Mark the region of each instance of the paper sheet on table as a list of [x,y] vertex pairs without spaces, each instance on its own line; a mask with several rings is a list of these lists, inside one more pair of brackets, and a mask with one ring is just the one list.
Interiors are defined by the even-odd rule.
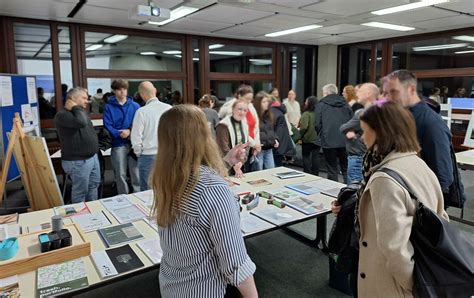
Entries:
[[9,76],[0,76],[0,102],[1,106],[5,107],[6,106],[12,106],[13,104],[13,99],[12,86],[11,77]]
[[28,101],[30,104],[33,103],[37,103],[37,93],[35,79],[34,77],[28,77],[26,78],[27,84],[27,89]]
[[22,104],[21,107],[21,116],[23,120],[23,122],[33,122],[33,116],[31,106],[30,104]]

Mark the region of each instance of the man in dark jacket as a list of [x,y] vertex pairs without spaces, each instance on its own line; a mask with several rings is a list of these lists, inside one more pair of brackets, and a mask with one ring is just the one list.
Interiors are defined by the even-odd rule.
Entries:
[[129,194],[129,189],[127,179],[127,168],[130,173],[131,180],[134,193],[140,191],[139,174],[137,164],[137,159],[131,148],[130,134],[134,117],[136,112],[140,107],[132,98],[127,96],[128,88],[128,81],[120,79],[112,82],[112,89],[115,95],[110,97],[104,111],[103,116],[104,126],[110,134],[112,138],[112,144],[111,159],[114,172],[117,189],[118,194]]
[[86,200],[96,200],[98,197],[98,187],[100,183],[100,168],[97,153],[99,151],[98,138],[91,121],[85,110],[88,101],[87,90],[83,88],[77,87],[70,90],[66,96],[67,99],[63,110],[57,113],[54,119],[56,129],[57,129],[61,145],[61,152],[62,166],[65,173],[69,175],[72,181],[72,186],[71,199],[72,203],[84,202]]
[[[445,207],[449,206],[450,190],[453,186],[454,180],[454,169],[458,170],[451,157],[452,139],[450,130],[439,114],[435,113],[417,94],[417,79],[414,74],[406,70],[397,70],[388,75],[383,86],[389,100],[397,102],[410,110],[415,120],[418,140],[421,148],[421,157],[435,174],[438,179],[443,192],[445,203]],[[459,181],[462,194],[464,197],[464,193],[461,180]]]
[[325,157],[328,170],[328,179],[338,181],[338,172],[337,165],[338,159],[345,184],[347,182],[347,155],[345,145],[346,145],[345,136],[339,130],[340,126],[350,120],[352,116],[352,111],[344,97],[338,95],[338,89],[336,85],[332,84],[328,84],[323,87],[323,97],[315,109],[315,128],[320,137],[321,143]]

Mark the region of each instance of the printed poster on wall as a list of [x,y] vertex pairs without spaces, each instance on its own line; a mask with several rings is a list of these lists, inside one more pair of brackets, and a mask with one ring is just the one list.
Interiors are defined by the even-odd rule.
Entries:
[[27,77],[26,79],[27,85],[27,89],[28,101],[30,104],[35,103],[37,103],[37,93],[35,79],[34,77]]
[[30,104],[22,104],[21,107],[21,116],[23,120],[24,123],[29,122],[33,122],[33,115],[32,111],[31,106]]
[[6,106],[12,106],[13,104],[13,99],[12,86],[11,77],[9,76],[0,76],[0,102],[1,106],[5,107]]

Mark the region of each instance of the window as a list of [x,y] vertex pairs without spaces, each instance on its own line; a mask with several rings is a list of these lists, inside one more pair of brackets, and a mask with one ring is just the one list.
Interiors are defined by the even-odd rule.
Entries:
[[208,44],[209,46],[210,72],[231,73],[242,73],[265,74],[271,74],[273,62],[272,59],[273,55],[272,54],[273,49],[269,47],[262,47],[239,45],[227,44],[212,42]]
[[362,44],[360,45],[356,45],[346,46],[340,47],[340,85],[342,90],[342,87],[350,84],[354,85],[370,81],[370,73],[371,51],[371,44]]
[[85,45],[86,65],[87,69],[122,70],[161,71],[182,71],[182,51],[181,40],[176,39],[156,38],[136,36],[131,36],[124,34],[119,34],[95,32],[85,32]]
[[393,54],[392,61],[393,69],[404,69],[417,70],[438,69],[457,68],[474,67],[474,31],[471,35],[459,34],[454,34],[449,36],[432,39],[419,40],[401,43],[395,43],[393,46]]
[[[299,46],[295,47],[289,47],[290,57],[290,61],[289,62],[291,66],[290,75],[290,88],[296,92],[297,100],[303,105],[305,98],[315,93],[316,71],[313,67],[314,63],[313,58],[317,56],[317,52],[314,54],[315,48],[311,47],[306,47]],[[281,99],[287,98],[287,94],[283,94],[281,89],[280,94]]]
[[242,84],[247,84],[252,86],[254,90],[254,94],[261,91],[269,92],[274,84],[268,81],[211,81],[211,94],[216,96],[219,100],[222,103],[234,97],[234,93],[238,87]]

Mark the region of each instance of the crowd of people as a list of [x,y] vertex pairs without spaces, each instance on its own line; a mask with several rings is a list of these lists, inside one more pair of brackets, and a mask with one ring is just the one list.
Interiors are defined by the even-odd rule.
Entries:
[[[415,205],[408,195],[393,178],[377,170],[385,167],[394,170],[408,182],[423,204],[448,220],[445,210],[452,199],[457,168],[452,159],[451,133],[439,114],[432,110],[417,94],[417,80],[413,73],[400,69],[383,78],[380,86],[368,82],[355,86],[346,86],[340,95],[337,85],[327,84],[322,89],[323,96],[319,101],[314,95],[306,98],[301,109],[295,90],[289,90],[287,99],[281,100],[277,89],[255,92],[250,85],[239,85],[232,99],[215,111],[216,98],[205,94],[199,101],[199,107],[191,105],[169,105],[158,100],[156,88],[148,80],[139,84],[138,93],[145,104],[141,107],[128,94],[128,81],[116,80],[111,83],[113,92],[103,110],[104,125],[111,139],[113,169],[118,194],[154,189],[155,195],[155,209],[163,255],[160,271],[160,287],[164,296],[221,296],[232,291],[240,292],[245,298],[258,296],[253,276],[256,267],[247,254],[240,230],[238,205],[224,177],[228,175],[243,177],[246,173],[279,166],[294,156],[296,143],[302,145],[303,171],[319,176],[321,149],[326,162],[328,179],[338,181],[340,173],[344,182],[349,184],[358,183],[355,229],[360,245],[358,266],[352,274],[354,290],[360,297],[383,296],[411,296],[413,287],[413,249],[409,240]],[[68,91],[64,108],[54,116],[62,147],[62,167],[72,180],[72,202],[97,199],[97,188],[100,176],[97,158],[99,142],[86,111],[88,103],[87,90],[77,87]],[[336,215],[341,209],[335,201],[331,209]]]

